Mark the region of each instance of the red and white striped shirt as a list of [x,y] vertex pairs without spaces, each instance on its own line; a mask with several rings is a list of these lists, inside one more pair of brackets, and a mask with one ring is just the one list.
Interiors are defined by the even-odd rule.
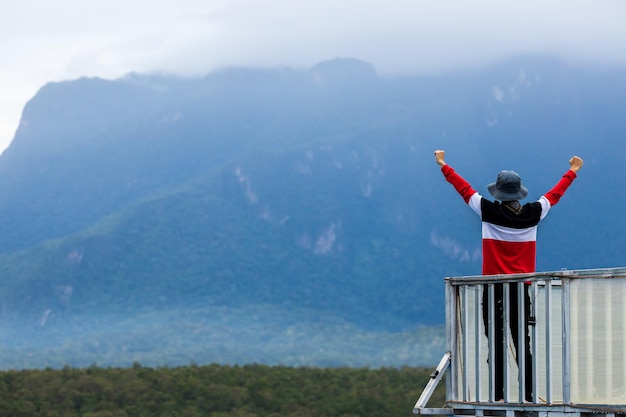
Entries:
[[448,165],[444,165],[441,170],[446,180],[451,183],[467,204],[482,218],[482,250],[483,258],[482,275],[488,275],[535,272],[536,258],[536,243],[537,227],[539,223],[547,214],[552,206],[556,205],[562,196],[577,176],[574,171],[568,170],[554,187],[547,193],[534,202],[524,204],[519,213],[515,213],[498,201],[492,202],[482,197],[468,182],[455,172],[453,168]]

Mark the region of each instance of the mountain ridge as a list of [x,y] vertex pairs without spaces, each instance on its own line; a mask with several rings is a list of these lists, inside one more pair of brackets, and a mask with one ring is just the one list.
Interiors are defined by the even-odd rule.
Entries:
[[[359,60],[334,59],[305,71],[244,69],[223,70],[199,79],[131,75],[114,81],[84,79],[46,86],[26,105],[24,122],[39,114],[42,119],[21,125],[11,146],[0,157],[0,216],[0,270],[6,278],[0,287],[1,318],[7,329],[0,341],[7,350],[26,345],[42,356],[29,363],[39,366],[54,355],[54,363],[74,357],[112,357],[96,346],[105,334],[116,334],[114,317],[126,317],[128,334],[143,334],[150,321],[167,320],[168,311],[185,311],[196,319],[224,307],[245,327],[245,316],[254,316],[269,329],[276,329],[282,315],[293,314],[294,320],[309,324],[303,337],[317,341],[310,346],[309,363],[325,363],[329,349],[336,348],[333,364],[380,365],[433,365],[443,346],[431,331],[443,324],[443,277],[480,273],[479,221],[442,177],[431,156],[434,148],[448,149],[448,161],[481,192],[500,169],[517,169],[534,199],[550,188],[567,169],[567,159],[577,152],[587,161],[578,179],[540,229],[537,267],[546,270],[619,266],[625,262],[617,249],[623,241],[624,222],[610,204],[620,205],[610,192],[622,186],[621,176],[609,174],[619,168],[619,132],[625,131],[626,85],[623,73],[590,71],[545,58],[524,57],[477,71],[430,77],[380,77],[371,65]],[[202,357],[207,358],[228,346],[242,355],[242,361],[281,361],[270,353],[276,342],[241,352],[235,336],[226,340],[208,329],[226,329],[219,321],[194,328],[224,342]],[[126,338],[120,343],[162,363],[191,351],[159,350],[159,338],[184,337],[170,330],[153,330],[150,353]],[[347,344],[323,347],[329,340],[329,322],[345,327]],[[349,345],[372,339],[370,353],[351,363]],[[62,348],[50,346],[41,354],[39,338],[57,328]],[[272,340],[259,325],[247,337],[258,341]],[[382,363],[375,350],[391,352]],[[97,335],[89,336],[88,327],[103,328]],[[383,334],[395,335],[386,347]],[[176,313],[177,321],[184,323],[184,313]],[[132,97],[118,108],[120,97]],[[602,219],[589,215],[602,209]],[[592,184],[612,184],[609,190]],[[114,109],[115,117],[101,109]]]

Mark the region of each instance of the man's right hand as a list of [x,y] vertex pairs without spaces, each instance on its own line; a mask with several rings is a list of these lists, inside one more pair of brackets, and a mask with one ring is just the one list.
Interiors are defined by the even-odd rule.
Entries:
[[576,156],[574,156],[570,159],[569,163],[570,165],[570,169],[576,173],[577,173],[582,166],[583,165],[583,161],[580,157]]
[[444,158],[445,158],[445,151],[443,150],[436,150],[434,151],[436,162],[437,164],[442,167],[446,165]]

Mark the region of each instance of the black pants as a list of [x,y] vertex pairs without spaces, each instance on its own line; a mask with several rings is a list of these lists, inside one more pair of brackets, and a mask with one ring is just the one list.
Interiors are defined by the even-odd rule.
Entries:
[[[519,324],[520,326],[518,295],[518,282],[509,284],[494,284],[494,298],[493,302],[494,308],[494,341],[495,379],[494,384],[496,401],[504,398],[504,357],[508,343],[504,339],[504,330],[503,289],[504,285],[509,285],[509,323],[512,337],[516,352],[516,358],[520,356],[519,333]],[[524,369],[519,371],[525,374],[525,401],[532,401],[533,376],[532,371],[532,357],[530,349],[529,319],[530,315],[530,297],[527,289],[524,284],[524,318],[523,322],[525,338],[524,354],[525,358]],[[484,285],[482,308],[486,336],[489,340],[489,320],[488,307],[490,303],[488,286]]]

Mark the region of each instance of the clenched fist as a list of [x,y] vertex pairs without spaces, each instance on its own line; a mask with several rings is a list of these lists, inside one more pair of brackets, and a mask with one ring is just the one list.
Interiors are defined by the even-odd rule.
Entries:
[[582,166],[583,164],[583,159],[577,156],[573,156],[569,161],[570,167],[571,170],[577,173]]
[[445,151],[443,150],[436,150],[434,151],[436,162],[436,163],[442,167],[445,165],[446,165],[444,158],[445,158]]

